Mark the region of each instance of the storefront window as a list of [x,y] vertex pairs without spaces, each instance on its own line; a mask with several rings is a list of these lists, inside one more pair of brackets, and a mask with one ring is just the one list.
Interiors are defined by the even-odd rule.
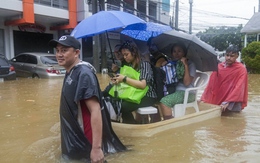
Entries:
[[53,7],[57,8],[68,9],[68,0],[34,0],[34,3],[44,5]]

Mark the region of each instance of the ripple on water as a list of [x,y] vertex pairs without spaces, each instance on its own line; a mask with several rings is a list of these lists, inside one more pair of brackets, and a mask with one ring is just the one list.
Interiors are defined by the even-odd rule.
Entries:
[[60,162],[57,160],[60,160],[60,136],[58,135],[56,136],[48,137],[37,141],[35,142],[25,149],[21,155],[20,162],[39,162],[41,159],[43,163],[44,162]]

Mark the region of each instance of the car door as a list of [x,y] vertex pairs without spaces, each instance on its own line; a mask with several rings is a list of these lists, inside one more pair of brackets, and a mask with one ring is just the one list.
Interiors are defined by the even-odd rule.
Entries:
[[33,55],[27,54],[26,55],[27,60],[25,62],[23,66],[23,70],[24,70],[25,77],[33,77],[34,73],[35,74],[38,61],[37,63],[37,57]]
[[35,69],[37,65],[37,60],[36,56],[35,56],[28,54],[24,53],[26,54],[21,54],[16,57],[13,59],[11,61],[13,65],[14,66],[17,73],[17,76],[28,77],[32,77],[35,72]]
[[17,76],[19,76],[24,77],[25,75],[24,64],[25,64],[27,59],[27,55],[23,54],[19,55],[15,57],[11,60],[11,63],[14,67],[16,71]]

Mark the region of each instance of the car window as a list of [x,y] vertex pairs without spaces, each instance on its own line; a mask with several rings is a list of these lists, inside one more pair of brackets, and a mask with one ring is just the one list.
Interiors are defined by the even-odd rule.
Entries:
[[56,57],[57,56],[43,56],[41,57],[40,58],[41,62],[44,64],[58,64]]
[[5,58],[0,57],[0,66],[8,66],[9,64]]
[[27,55],[20,55],[14,58],[15,60],[15,62],[26,62],[27,60]]
[[36,56],[34,56],[28,55],[28,61],[27,59],[26,63],[34,64],[37,64],[37,60]]

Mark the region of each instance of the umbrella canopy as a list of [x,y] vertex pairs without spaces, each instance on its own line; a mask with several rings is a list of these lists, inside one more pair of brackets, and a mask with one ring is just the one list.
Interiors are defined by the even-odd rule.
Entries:
[[195,65],[197,70],[205,72],[206,71],[213,71],[217,70],[217,66],[218,62],[217,59],[217,55],[213,47],[206,43],[202,41],[197,37],[196,36],[181,32],[179,31],[173,30],[164,33],[158,36],[153,39],[153,43],[157,46],[160,51],[170,56],[170,52],[171,48],[174,43],[180,42],[184,43],[187,48],[187,58],[194,62]]
[[74,29],[71,34],[73,36],[78,39],[81,38],[90,36],[94,36],[94,35],[103,33],[103,32],[115,30],[119,28],[125,27],[132,24],[139,23],[145,23],[145,21],[136,16],[132,14],[121,11],[101,11],[97,13],[96,13],[80,22]]
[[155,37],[163,33],[164,32],[172,30],[172,28],[170,26],[166,25],[164,25],[152,22],[148,22],[145,24],[140,24],[142,23],[134,24],[130,25],[124,28],[121,32],[121,34],[123,34],[139,40],[146,41],[150,38],[153,37]]

